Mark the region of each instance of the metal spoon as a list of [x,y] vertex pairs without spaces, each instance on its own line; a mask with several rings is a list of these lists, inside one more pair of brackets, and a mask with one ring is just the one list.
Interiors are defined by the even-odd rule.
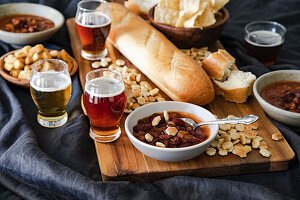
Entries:
[[195,123],[192,119],[188,118],[180,118],[180,119],[189,124],[193,127],[193,131],[194,130],[198,127],[203,125],[214,124],[251,124],[258,120],[259,118],[258,116],[254,115],[248,115],[248,116],[240,118],[222,119],[215,120],[211,121],[202,122],[198,124]]

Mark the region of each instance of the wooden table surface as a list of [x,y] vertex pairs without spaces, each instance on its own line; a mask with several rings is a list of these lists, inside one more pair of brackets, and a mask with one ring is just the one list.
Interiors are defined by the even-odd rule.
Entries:
[[[232,154],[224,157],[217,155],[210,157],[204,153],[197,157],[191,160],[179,162],[169,162],[159,161],[146,156],[137,150],[131,143],[124,130],[124,122],[127,115],[124,115],[121,120],[121,129],[122,133],[120,138],[116,141],[111,143],[101,143],[95,142],[96,149],[103,180],[103,181],[120,180],[136,180],[143,179],[149,181],[157,180],[158,179],[178,175],[188,175],[206,177],[257,172],[264,172],[286,170],[291,160],[296,156],[285,139],[278,141],[273,141],[270,136],[274,133],[278,133],[279,131],[266,116],[263,110],[255,98],[251,96],[246,103],[238,104],[224,101],[222,97],[217,96],[214,101],[205,107],[220,118],[225,117],[230,114],[241,116],[252,114],[258,115],[260,118],[258,122],[259,126],[258,133],[268,144],[271,155],[269,158],[262,157],[256,149],[247,155],[247,158],[241,158]],[[80,54],[81,45],[76,31],[74,18],[66,20],[69,32],[73,53],[79,64],[79,71],[80,79],[83,89],[85,82],[85,75],[92,70],[91,66],[91,62],[83,59]],[[116,49],[109,43],[107,45],[109,55],[114,62],[118,58],[126,59],[126,65],[130,68],[136,68]],[[213,52],[218,48],[224,48],[219,41],[210,48]],[[148,80],[147,77],[143,76],[143,80]],[[163,96],[169,99],[164,93]]]

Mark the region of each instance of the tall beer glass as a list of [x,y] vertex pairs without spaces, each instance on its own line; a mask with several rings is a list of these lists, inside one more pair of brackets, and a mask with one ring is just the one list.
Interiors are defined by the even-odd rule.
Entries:
[[125,87],[123,81],[123,77],[121,73],[117,71],[108,69],[100,69],[89,72],[86,76],[85,90],[83,97],[83,102],[85,109],[90,121],[91,126],[90,131],[90,137],[99,142],[110,142],[118,139],[121,133],[119,126],[119,122],[124,111],[126,104]]
[[72,86],[71,85],[71,79],[68,70],[68,65],[64,62],[60,60],[56,59],[50,59],[46,60],[41,60],[34,63],[32,67],[32,74],[30,82],[30,87],[31,95],[39,111],[38,112],[37,121],[43,126],[51,128],[58,127],[63,125],[67,122],[68,116],[65,110],[66,107],[71,95]]
[[106,39],[110,30],[111,22],[110,15],[107,2],[103,0],[86,0],[78,3],[77,13],[75,19],[77,32],[81,41],[82,47],[81,56],[88,60],[97,60],[102,58],[107,55],[107,51],[105,45]]

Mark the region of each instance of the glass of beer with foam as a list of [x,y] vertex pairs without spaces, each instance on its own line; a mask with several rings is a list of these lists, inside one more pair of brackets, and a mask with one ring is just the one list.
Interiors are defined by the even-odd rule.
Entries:
[[86,113],[89,118],[91,126],[90,131],[90,137],[99,142],[111,142],[119,138],[121,131],[119,125],[120,120],[124,112],[126,104],[125,87],[122,74],[119,71],[107,69],[101,69],[97,70],[94,70],[88,73],[86,76],[85,90],[83,96],[83,103]]
[[88,60],[97,60],[103,58],[107,55],[107,51],[105,47],[105,42],[110,30],[111,24],[111,20],[107,2],[103,0],[86,0],[79,2],[75,19],[77,32],[81,41],[82,46],[81,55],[84,58]]
[[68,70],[68,65],[63,61],[56,59],[49,59],[45,60],[41,60],[36,62],[32,65],[32,73],[30,83],[30,90],[33,100],[38,108],[38,112],[37,119],[42,126],[51,128],[58,127],[63,125],[67,122],[68,116],[66,111],[66,107],[71,96],[71,92],[72,88],[71,83],[71,79]]
[[286,28],[282,25],[276,22],[270,21],[255,21],[251,22],[245,26],[245,30],[244,37],[247,54],[257,59],[266,66],[269,66],[274,64],[279,54],[285,40]]

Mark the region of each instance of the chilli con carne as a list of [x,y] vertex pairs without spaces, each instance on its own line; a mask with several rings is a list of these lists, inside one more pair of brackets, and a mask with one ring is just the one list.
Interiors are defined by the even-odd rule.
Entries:
[[33,15],[21,14],[19,15],[14,15],[2,16],[0,19],[0,30],[17,33],[29,33],[43,31],[55,27],[54,23],[50,20],[43,17]]
[[176,148],[181,147],[186,147],[198,144],[204,141],[208,138],[210,134],[210,130],[208,126],[201,126],[194,130],[193,131],[192,126],[186,123],[178,118],[190,118],[198,123],[202,121],[192,114],[183,112],[168,111],[170,112],[159,113],[155,113],[145,118],[139,120],[137,124],[133,129],[133,135],[139,140],[148,144],[160,147]]
[[286,81],[282,82],[276,82],[269,85],[268,85],[262,89],[261,94],[262,98],[271,104],[279,108],[289,111],[293,112],[300,113],[300,82],[289,81]]

